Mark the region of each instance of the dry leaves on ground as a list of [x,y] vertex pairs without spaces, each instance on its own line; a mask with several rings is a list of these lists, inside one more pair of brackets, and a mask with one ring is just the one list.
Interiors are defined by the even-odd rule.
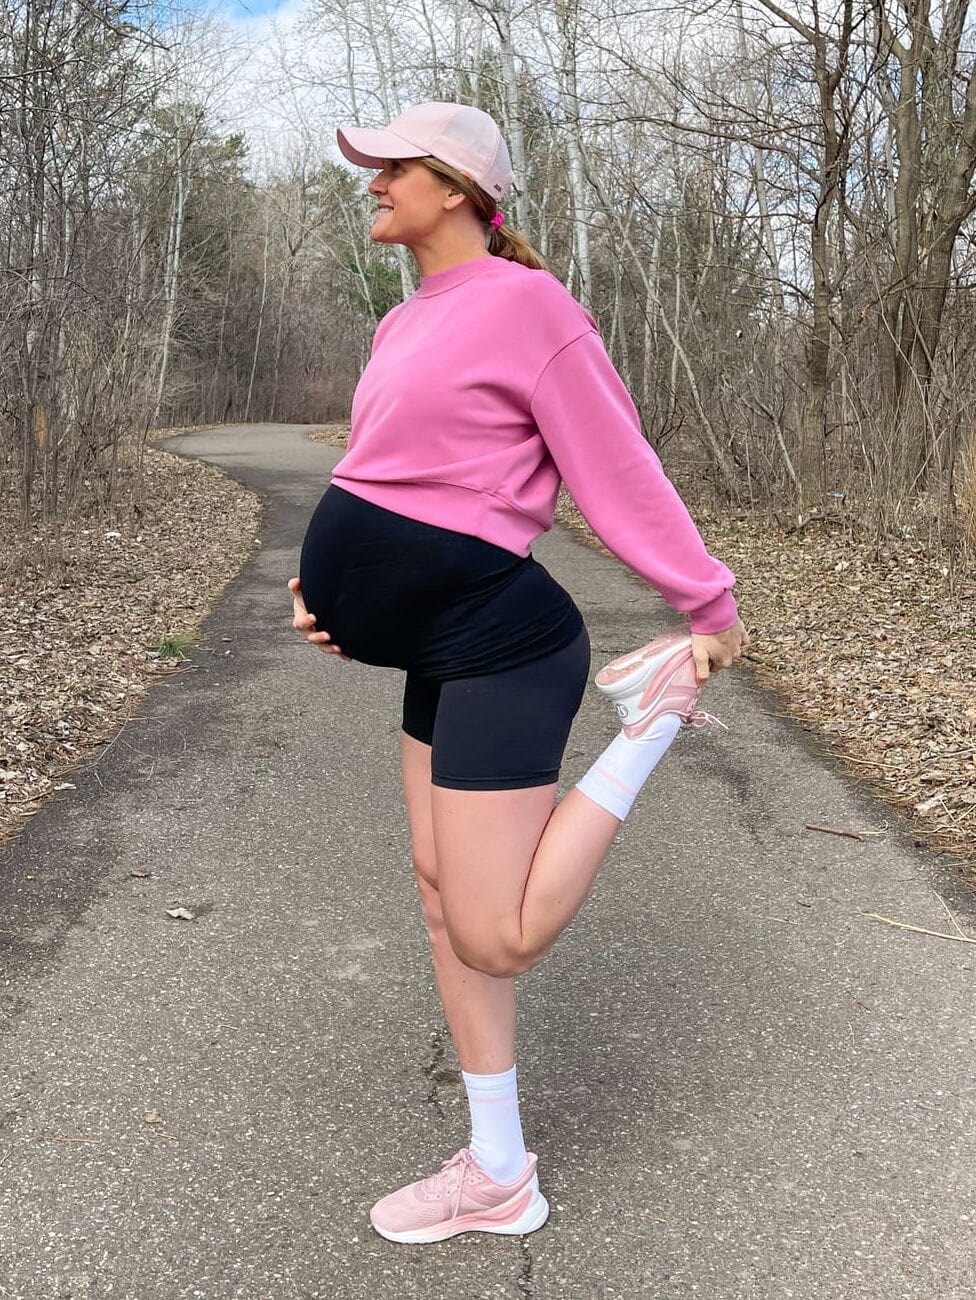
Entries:
[[217,596],[252,550],[260,522],[260,499],[210,466],[181,459],[147,448],[140,470],[131,469],[124,503],[109,518],[96,515],[22,532],[12,502],[0,502],[0,533],[5,540],[0,587],[0,775],[0,838],[14,830],[25,816],[32,815],[86,749],[116,731],[154,677],[172,669],[158,650],[167,633],[191,640]]
[[341,423],[332,423],[321,426],[307,435],[310,441],[316,442],[335,447],[345,447],[348,441],[349,433],[349,425]]

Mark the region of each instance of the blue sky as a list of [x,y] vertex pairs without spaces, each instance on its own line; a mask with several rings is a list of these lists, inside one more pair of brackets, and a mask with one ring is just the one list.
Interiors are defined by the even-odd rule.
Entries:
[[168,26],[174,19],[206,14],[234,22],[273,17],[286,0],[131,0],[130,11],[135,19],[140,14],[148,14],[164,27]]
[[173,33],[173,92],[206,106],[209,124],[221,133],[244,132],[249,144],[249,164],[255,175],[269,174],[299,155],[338,160],[330,100],[313,85],[292,85],[283,64],[301,64],[309,42],[300,27],[310,0],[127,0],[150,13],[159,31]]
[[229,17],[235,19],[261,16],[273,14],[280,6],[282,0],[225,0],[218,8]]

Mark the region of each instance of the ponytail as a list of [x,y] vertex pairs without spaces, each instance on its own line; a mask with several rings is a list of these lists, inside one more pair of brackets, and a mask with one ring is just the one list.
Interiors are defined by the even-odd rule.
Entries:
[[504,222],[496,228],[491,225],[499,210],[493,198],[465,174],[433,157],[426,156],[418,160],[440,180],[456,192],[462,193],[470,202],[477,216],[486,228],[486,248],[490,254],[518,263],[531,269],[549,270],[547,264],[526,238]]
[[495,229],[489,225],[487,248],[491,254],[518,263],[531,269],[548,270],[547,264],[526,238],[504,222]]

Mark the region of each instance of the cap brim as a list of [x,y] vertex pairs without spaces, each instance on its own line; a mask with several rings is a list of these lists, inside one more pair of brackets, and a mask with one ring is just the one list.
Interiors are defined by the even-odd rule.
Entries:
[[376,129],[348,127],[337,129],[337,142],[344,157],[358,166],[382,168],[387,159],[427,157],[428,151],[411,144],[388,129]]

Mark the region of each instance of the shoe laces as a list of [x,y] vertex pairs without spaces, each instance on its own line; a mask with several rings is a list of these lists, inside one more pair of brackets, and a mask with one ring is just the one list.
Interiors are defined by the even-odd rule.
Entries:
[[718,725],[724,729],[729,730],[728,726],[718,718],[704,710],[695,710],[684,718],[685,724],[695,728],[700,728],[713,723]]
[[469,1148],[462,1148],[453,1156],[443,1162],[439,1173],[432,1175],[427,1181],[433,1200],[453,1195],[451,1218],[456,1217],[459,1211],[464,1185],[467,1180],[481,1181],[482,1172]]

